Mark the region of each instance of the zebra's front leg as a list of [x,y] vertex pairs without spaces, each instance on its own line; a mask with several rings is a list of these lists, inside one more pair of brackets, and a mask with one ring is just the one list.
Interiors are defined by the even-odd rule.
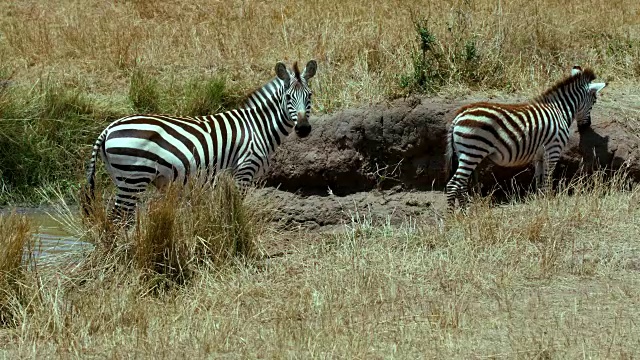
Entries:
[[245,198],[260,168],[257,161],[244,161],[239,163],[233,173],[234,180],[235,180],[243,199]]
[[535,173],[534,174],[535,187],[536,191],[542,192],[543,191],[544,183],[544,175],[543,175],[545,171],[544,169],[545,165],[543,159],[535,159],[534,162]]
[[555,153],[551,153],[545,152],[545,155],[543,161],[541,177],[542,181],[542,188],[541,190],[544,195],[548,194],[552,188],[552,181],[553,173],[555,169],[556,165],[559,160],[559,155]]
[[234,178],[235,180],[242,198],[243,199],[245,198],[251,186],[252,182],[252,178],[245,176],[235,176]]

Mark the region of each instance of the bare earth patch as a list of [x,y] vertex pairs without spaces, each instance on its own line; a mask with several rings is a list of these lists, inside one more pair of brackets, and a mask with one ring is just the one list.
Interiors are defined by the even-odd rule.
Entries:
[[277,211],[274,220],[287,229],[301,228],[311,231],[316,231],[340,230],[353,221],[364,217],[368,217],[377,222],[384,222],[395,225],[424,218],[434,217],[444,207],[445,199],[441,191],[403,191],[399,189],[377,190],[366,192],[359,192],[342,196],[329,195],[330,190],[327,191],[327,195],[300,195],[271,188],[264,188],[257,192],[256,196],[267,196],[275,202]]

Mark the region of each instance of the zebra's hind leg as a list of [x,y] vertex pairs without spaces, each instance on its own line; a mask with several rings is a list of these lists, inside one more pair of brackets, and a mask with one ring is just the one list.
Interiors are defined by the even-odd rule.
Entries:
[[468,206],[469,195],[468,190],[468,182],[460,185],[458,192],[458,201],[460,208],[464,215],[465,214],[466,214]]
[[553,173],[555,169],[556,165],[559,160],[559,154],[549,154],[551,155],[545,156],[545,160],[542,173],[542,180],[543,184],[542,186],[542,190],[544,194],[549,194],[552,189],[552,183]]
[[142,186],[131,187],[118,186],[117,190],[115,203],[109,215],[109,220],[118,225],[123,225],[127,228],[133,224],[134,216],[140,193],[145,191],[147,183]]
[[239,191],[241,195],[242,199],[245,199],[248,192],[252,184],[254,177],[255,169],[251,166],[243,166],[245,167],[240,167],[233,171],[233,177],[237,185]]
[[465,213],[468,201],[467,189],[468,185],[469,175],[464,173],[459,174],[457,171],[454,177],[447,183],[446,190],[446,194],[449,214],[453,212],[455,208],[455,201],[458,200],[459,207]]
[[451,182],[453,181],[451,180],[447,183],[445,192],[446,194],[447,207],[448,213],[453,213],[455,209],[455,203],[457,195],[458,189],[457,184]]

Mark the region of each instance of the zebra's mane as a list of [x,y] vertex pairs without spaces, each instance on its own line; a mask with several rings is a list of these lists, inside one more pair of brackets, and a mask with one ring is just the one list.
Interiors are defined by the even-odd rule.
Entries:
[[569,76],[559,81],[550,88],[533,100],[536,102],[541,102],[552,101],[555,97],[556,92],[577,82],[582,83],[589,83],[594,80],[596,76],[593,70],[588,68],[575,75]]
[[282,81],[278,77],[274,77],[267,83],[263,85],[256,88],[248,93],[239,103],[241,104],[240,108],[249,108],[255,106],[254,104],[259,104],[260,102],[258,101],[257,94],[262,90],[271,87],[278,87],[282,85]]
[[[248,93],[248,95],[244,97],[240,103],[242,108],[249,108],[253,106],[258,103],[256,96],[262,90],[270,87],[275,88],[282,86],[284,84],[283,80],[279,79],[278,77],[274,77],[272,80]],[[293,73],[296,79],[299,83],[303,83],[299,66],[297,61],[295,61],[292,66]]]
[[299,68],[298,63],[296,60],[293,64],[293,69],[295,77],[297,80],[297,81],[301,82],[301,73]]

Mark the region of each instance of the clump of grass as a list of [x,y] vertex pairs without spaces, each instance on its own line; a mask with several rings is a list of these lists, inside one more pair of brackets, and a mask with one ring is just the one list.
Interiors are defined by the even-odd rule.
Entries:
[[158,113],[160,110],[160,105],[161,101],[160,96],[160,89],[158,81],[149,71],[149,70],[142,66],[138,66],[133,69],[130,81],[128,96],[135,111],[142,113]]
[[[418,42],[418,49],[412,49],[411,53],[413,70],[411,74],[400,76],[400,87],[411,91],[426,92],[430,93],[436,92],[446,85],[452,83],[463,84],[471,88],[484,87],[495,87],[503,84],[504,74],[500,68],[500,64],[496,63],[479,49],[479,43],[475,35],[470,34],[467,24],[457,21],[449,26],[445,41],[439,41],[430,27],[429,22],[425,19],[419,19],[414,21],[415,30]],[[489,77],[491,82],[485,82]]]
[[15,325],[16,317],[18,313],[21,303],[24,303],[25,297],[23,291],[23,284],[25,280],[25,274],[28,261],[31,260],[29,256],[25,259],[25,254],[29,254],[26,249],[32,245],[32,227],[27,218],[23,215],[18,215],[14,213],[0,215],[0,324],[5,325]]
[[109,258],[119,264],[134,268],[151,279],[181,283],[191,278],[203,269],[223,267],[236,261],[250,261],[258,256],[256,240],[264,230],[268,219],[265,206],[252,203],[252,199],[246,199],[230,175],[224,173],[217,176],[214,184],[195,180],[184,186],[173,184],[151,198],[147,204],[138,209],[132,230],[114,227],[110,222],[103,204],[95,203],[91,216],[84,220],[91,225],[89,232],[89,240],[98,246],[96,253],[97,258]]
[[186,87],[182,114],[192,116],[197,116],[213,114],[231,109],[237,107],[238,98],[233,95],[228,87],[226,78],[221,76],[199,79],[195,79],[189,82]]

